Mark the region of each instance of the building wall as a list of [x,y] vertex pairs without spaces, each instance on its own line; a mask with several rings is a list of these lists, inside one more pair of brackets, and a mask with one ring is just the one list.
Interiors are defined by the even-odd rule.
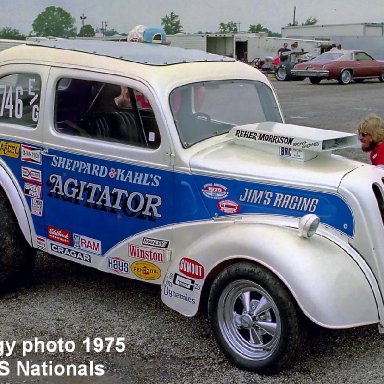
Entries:
[[281,31],[283,37],[300,38],[298,37],[317,38],[323,39],[327,37],[338,36],[384,36],[384,23],[359,23],[357,24],[346,24],[324,25],[299,26],[283,27]]

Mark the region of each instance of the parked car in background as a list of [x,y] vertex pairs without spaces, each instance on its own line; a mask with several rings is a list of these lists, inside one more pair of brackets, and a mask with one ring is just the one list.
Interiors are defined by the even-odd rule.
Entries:
[[348,84],[353,80],[356,82],[361,82],[366,79],[378,78],[380,82],[384,82],[384,61],[380,61],[375,59],[366,52],[358,50],[336,50],[326,52],[307,62],[296,64],[290,73],[296,77],[308,78],[312,84],[319,84],[321,80],[336,80],[341,84]]

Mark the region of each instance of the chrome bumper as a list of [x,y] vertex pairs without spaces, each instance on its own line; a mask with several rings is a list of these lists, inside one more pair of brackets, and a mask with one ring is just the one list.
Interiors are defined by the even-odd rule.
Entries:
[[292,68],[291,73],[293,76],[302,77],[314,77],[327,78],[329,74],[329,71],[327,70],[307,70],[293,69]]

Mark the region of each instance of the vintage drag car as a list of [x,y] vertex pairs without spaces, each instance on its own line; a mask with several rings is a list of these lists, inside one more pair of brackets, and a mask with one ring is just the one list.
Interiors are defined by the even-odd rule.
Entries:
[[0,209],[2,220],[0,235],[0,284],[4,290],[31,273],[36,249],[113,274],[160,285],[162,302],[185,316],[194,316],[200,308],[206,308],[218,343],[229,359],[241,368],[262,373],[277,372],[292,363],[305,338],[307,321],[329,328],[346,328],[376,323],[382,330],[384,314],[383,300],[384,250],[384,172],[370,165],[358,163],[332,154],[333,149],[356,144],[356,135],[285,124],[275,93],[266,77],[254,68],[229,58],[192,50],[142,43],[38,39],[0,52]]

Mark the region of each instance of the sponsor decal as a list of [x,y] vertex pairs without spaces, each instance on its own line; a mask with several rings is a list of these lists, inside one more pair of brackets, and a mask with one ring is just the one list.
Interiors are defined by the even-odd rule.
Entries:
[[41,171],[28,167],[22,166],[21,168],[22,178],[24,181],[28,181],[34,183],[41,184],[42,182],[42,178]]
[[108,258],[108,268],[112,271],[116,273],[125,275],[130,273],[130,266],[128,262],[122,259],[117,257],[112,257],[114,258]]
[[274,192],[266,190],[261,190],[251,189],[245,188],[242,194],[238,199],[242,202],[259,205],[268,206],[290,210],[312,213],[316,211],[319,203],[319,198],[294,195],[295,194],[287,194],[279,192]]
[[[168,297],[183,301],[190,304],[195,304],[196,302],[195,298],[189,295],[193,292],[179,292],[177,291],[178,287],[179,284],[175,284],[174,281],[175,281],[175,277],[173,273],[170,273],[167,277],[163,286],[163,294]],[[176,276],[176,281],[179,282],[181,281]]]
[[89,263],[91,263],[91,255],[82,252],[68,247],[65,247],[61,245],[53,243],[50,243],[50,249],[57,254],[64,256],[65,256],[78,260]]
[[79,160],[75,160],[59,156],[52,156],[51,166],[53,167],[89,175],[97,176],[103,178],[108,176],[112,179],[129,183],[147,186],[156,187],[160,185],[161,177],[160,175],[156,175],[115,168],[108,169],[106,166]]
[[24,161],[33,163],[38,164],[42,164],[42,161],[41,150],[38,148],[23,144],[21,146],[21,160]]
[[167,240],[161,240],[152,238],[144,237],[142,241],[142,245],[150,246],[158,248],[168,248],[169,244],[169,241]]
[[138,277],[145,280],[155,280],[159,279],[161,275],[161,271],[159,267],[149,262],[145,261],[137,261],[133,263],[132,264],[130,268],[133,273]]
[[293,137],[282,136],[273,134],[258,132],[251,131],[240,129],[236,129],[235,136],[236,137],[252,140],[257,141],[268,142],[273,144],[277,144],[292,145],[294,141]]
[[31,200],[31,214],[38,216],[42,216],[43,210],[43,202],[41,199],[33,198]]
[[205,196],[209,198],[216,199],[222,199],[227,197],[228,195],[228,191],[226,187],[220,184],[214,183],[209,183],[204,185],[202,191],[204,195]]
[[64,178],[60,175],[52,174],[47,181],[47,184],[50,189],[47,196],[75,204],[81,204],[85,207],[93,209],[97,209],[111,213],[122,212],[127,216],[154,221],[162,216],[159,210],[162,204],[162,198],[157,195],[133,191],[131,192],[127,190],[114,187],[106,186],[73,178]]
[[205,274],[204,270],[204,266],[202,265],[198,262],[189,258],[182,258],[179,263],[179,271],[185,275],[193,279],[203,279]]
[[42,191],[42,187],[41,185],[37,185],[29,182],[25,182],[24,187],[24,194],[31,197],[36,198],[41,198]]
[[1,156],[5,156],[13,158],[19,158],[20,148],[20,144],[10,142],[2,141],[0,143],[0,154]]
[[147,247],[142,246],[133,244],[128,244],[128,256],[149,261],[163,263],[165,262],[165,250],[161,249],[154,249]]
[[217,208],[221,211],[227,214],[231,214],[238,213],[240,210],[240,205],[234,201],[232,200],[222,200],[217,204]]
[[88,252],[94,253],[99,255],[103,254],[102,253],[101,241],[78,234],[73,234],[74,247],[82,250]]
[[200,285],[196,284],[194,279],[191,279],[181,275],[177,273],[175,273],[173,279],[173,284],[181,287],[191,291],[196,290],[200,290]]
[[50,226],[48,226],[48,237],[49,239],[66,245],[70,245],[71,243],[71,237],[70,232],[66,231],[67,230],[60,229]]
[[37,236],[36,238],[37,248],[41,250],[45,250],[46,248],[46,238],[45,238],[41,236]]

